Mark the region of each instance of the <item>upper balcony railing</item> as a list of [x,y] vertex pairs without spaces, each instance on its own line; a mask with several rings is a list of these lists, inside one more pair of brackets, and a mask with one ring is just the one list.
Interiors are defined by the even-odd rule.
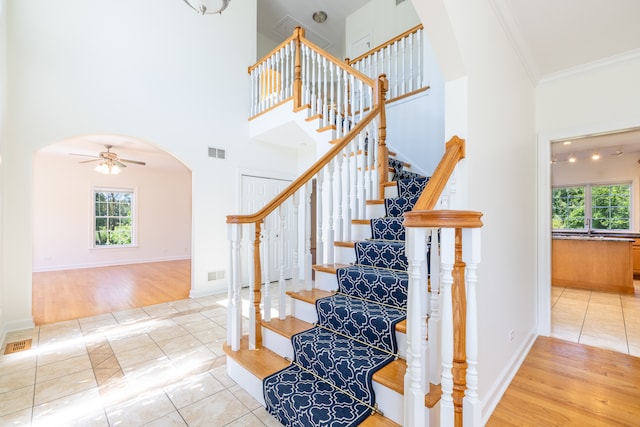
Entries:
[[353,68],[368,76],[386,75],[389,82],[389,102],[427,89],[428,85],[424,74],[424,27],[420,24],[384,43],[353,59],[346,60]]

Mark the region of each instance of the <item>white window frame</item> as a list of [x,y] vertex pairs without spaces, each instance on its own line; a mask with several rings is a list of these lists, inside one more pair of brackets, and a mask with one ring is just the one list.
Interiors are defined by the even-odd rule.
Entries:
[[[138,214],[137,210],[138,200],[138,191],[137,187],[126,187],[128,188],[117,187],[93,186],[91,189],[90,198],[90,216],[91,220],[89,238],[90,248],[99,250],[106,249],[117,249],[137,247],[138,245]],[[98,192],[132,193],[131,220],[131,244],[125,245],[97,245],[95,241],[96,239],[96,203],[95,199]]]
[[[616,233],[623,234],[633,232],[635,221],[635,192],[636,184],[635,180],[626,180],[621,180],[597,182],[591,182],[575,184],[570,184],[553,186],[551,193],[553,195],[553,190],[561,188],[584,187],[585,207],[585,221],[583,229],[553,229],[552,232],[565,233],[587,233],[590,229],[593,216],[592,211],[592,187],[597,186],[629,185],[629,229],[591,229],[591,233]],[[553,199],[550,204],[553,210]]]

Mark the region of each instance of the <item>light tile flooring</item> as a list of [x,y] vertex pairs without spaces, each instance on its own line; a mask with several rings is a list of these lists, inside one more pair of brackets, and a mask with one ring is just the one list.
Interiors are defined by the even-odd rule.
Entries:
[[280,425],[258,403],[227,376],[222,344],[226,341],[226,311],[223,296],[184,300],[46,325],[29,330],[9,334],[5,343],[32,338],[32,349],[0,357],[0,426],[156,426],[161,427],[184,426],[232,426],[243,427]]
[[604,293],[558,287],[552,287],[552,321],[551,336],[577,343],[608,349],[627,354],[640,357],[640,281],[634,281],[635,294],[624,294]]

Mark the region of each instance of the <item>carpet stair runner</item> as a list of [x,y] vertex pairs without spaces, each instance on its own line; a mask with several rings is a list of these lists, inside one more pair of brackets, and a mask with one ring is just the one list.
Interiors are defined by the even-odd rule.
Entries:
[[376,404],[372,386],[372,375],[399,356],[395,333],[396,325],[406,318],[408,278],[404,244],[405,237],[402,214],[411,210],[428,179],[403,169],[403,163],[390,158],[393,163],[394,175],[397,179],[398,197],[385,199],[386,217],[371,220],[372,239],[355,243],[356,264],[337,269],[338,290],[335,294],[315,301],[318,318],[317,326],[291,337],[295,357],[290,365],[263,380],[263,389],[267,410],[284,425],[304,427],[317,426],[345,427],[358,425],[375,411]]

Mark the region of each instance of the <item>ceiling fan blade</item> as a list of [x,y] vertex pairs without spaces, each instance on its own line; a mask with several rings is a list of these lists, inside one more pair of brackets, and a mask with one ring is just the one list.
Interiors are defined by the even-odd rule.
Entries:
[[118,160],[114,160],[113,163],[119,167],[122,168],[128,167],[120,161]]
[[94,158],[96,159],[87,160],[78,162],[79,163],[86,163],[98,161],[102,160],[99,158]]
[[70,153],[68,154],[76,156],[89,157],[99,159],[102,157],[100,156],[89,155],[74,153]]
[[140,165],[146,165],[146,163],[141,161],[131,160],[129,159],[125,159],[119,158],[118,161],[123,162],[135,164]]

